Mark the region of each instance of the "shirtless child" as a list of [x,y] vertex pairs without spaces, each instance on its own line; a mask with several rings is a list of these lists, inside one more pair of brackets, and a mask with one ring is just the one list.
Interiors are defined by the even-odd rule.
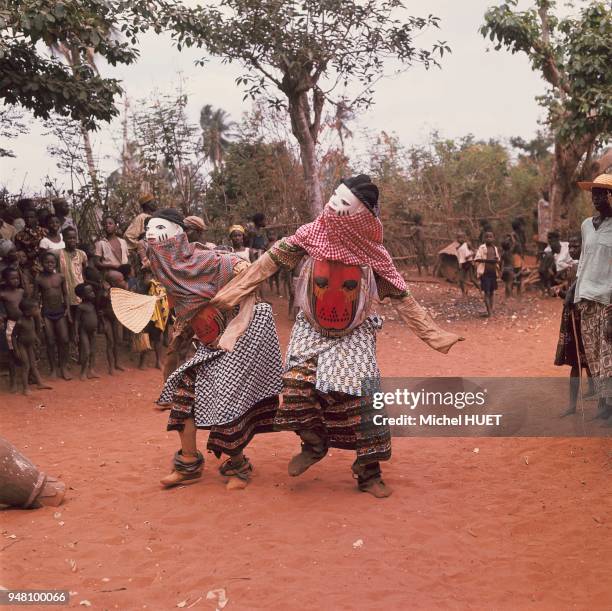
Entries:
[[74,323],[75,333],[79,343],[79,354],[81,367],[80,378],[82,380],[89,378],[100,378],[94,370],[96,343],[96,334],[98,327],[98,317],[95,305],[96,296],[93,285],[86,283],[81,283],[75,287],[75,294],[81,299],[81,303],[76,306]]
[[[36,279],[35,284],[36,291],[40,294],[42,302],[42,310],[45,333],[45,338],[52,377],[57,377],[58,373],[64,380],[70,380],[71,376],[67,372],[67,367],[69,344],[69,324],[72,320],[68,304],[67,289],[64,276],[56,271],[57,259],[53,253],[48,251],[41,255],[43,270]],[[56,359],[56,346],[58,359]]]
[[117,287],[128,291],[128,286],[123,274],[116,270],[108,270],[105,274],[101,289],[98,303],[102,321],[102,326],[106,339],[106,349],[109,375],[113,375],[115,370],[125,371],[119,364],[118,357],[119,347],[122,331],[121,324],[117,319],[113,311],[110,296],[110,288]]
[[6,339],[9,350],[8,357],[10,388],[10,392],[16,392],[17,388],[16,383],[16,369],[17,361],[14,349],[13,340],[13,335],[16,323],[21,316],[21,312],[19,305],[24,296],[24,290],[20,284],[20,278],[18,270],[7,267],[2,272],[2,276],[3,284],[0,290],[0,302],[4,307],[6,314],[6,322],[5,331]]
[[19,305],[22,315],[16,323],[13,335],[13,342],[15,355],[21,367],[22,390],[24,395],[32,394],[28,387],[30,376],[34,381],[38,389],[52,389],[49,385],[43,383],[36,361],[35,353],[39,346],[40,328],[39,306],[36,300],[29,298],[24,298]]

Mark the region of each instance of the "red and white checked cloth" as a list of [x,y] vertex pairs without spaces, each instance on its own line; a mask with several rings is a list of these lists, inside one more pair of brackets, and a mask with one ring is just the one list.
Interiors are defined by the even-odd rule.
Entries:
[[288,242],[305,250],[314,259],[339,261],[348,265],[368,265],[380,276],[385,279],[401,292],[407,290],[406,282],[394,265],[390,255],[383,245],[383,224],[370,211],[364,211],[352,216],[338,216],[326,208],[314,221],[299,228],[294,235],[287,238]]

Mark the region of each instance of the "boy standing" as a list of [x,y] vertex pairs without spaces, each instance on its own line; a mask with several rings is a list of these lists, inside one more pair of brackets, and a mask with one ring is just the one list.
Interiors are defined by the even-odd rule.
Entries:
[[75,288],[75,292],[80,301],[76,307],[74,323],[75,333],[78,339],[79,345],[79,354],[81,367],[80,378],[82,380],[89,378],[100,378],[94,370],[96,343],[96,334],[98,326],[98,318],[95,306],[96,296],[93,285],[86,283],[80,283]]
[[17,321],[21,316],[21,311],[19,306],[24,296],[24,290],[20,284],[19,274],[17,270],[7,267],[2,272],[3,285],[0,291],[0,305],[2,305],[6,314],[6,323],[4,329],[5,336],[9,351],[8,356],[10,387],[11,392],[16,392],[16,359],[13,341],[13,335]]
[[[63,379],[68,380],[72,379],[67,372],[68,349],[69,343],[69,324],[71,320],[71,315],[68,306],[68,297],[64,276],[56,271],[57,261],[53,252],[44,252],[41,258],[43,270],[35,281],[35,287],[42,299],[42,310],[48,355],[52,376],[56,377],[59,373]],[[55,352],[57,345],[57,361]]]
[[492,231],[486,231],[484,234],[484,243],[479,246],[474,261],[478,264],[477,269],[477,275],[480,280],[481,286],[484,296],[485,305],[487,310],[485,316],[490,317],[493,312],[494,293],[497,288],[497,274],[500,258],[498,250],[494,243],[494,235]]
[[28,382],[31,375],[38,389],[51,389],[51,387],[43,383],[36,361],[35,350],[39,348],[40,326],[39,306],[36,300],[29,298],[24,298],[19,305],[22,315],[17,321],[15,327],[13,337],[13,342],[15,355],[21,366],[21,374],[23,394],[27,396],[31,394],[28,386]]

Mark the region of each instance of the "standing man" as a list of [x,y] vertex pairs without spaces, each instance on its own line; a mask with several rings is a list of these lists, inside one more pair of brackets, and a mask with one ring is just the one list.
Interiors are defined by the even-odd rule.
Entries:
[[608,418],[612,417],[612,308],[611,304],[612,284],[612,174],[601,174],[591,182],[579,182],[578,186],[584,190],[590,190],[596,215],[583,221],[581,229],[582,237],[582,248],[578,266],[574,300],[580,315],[582,337],[586,356],[599,398],[599,417]]
[[130,251],[136,251],[138,243],[145,231],[145,222],[157,209],[157,204],[154,196],[150,193],[146,193],[139,198],[139,202],[141,209],[141,213],[134,217],[124,232],[124,238]]
[[294,235],[280,240],[242,274],[218,292],[211,305],[228,312],[260,284],[282,268],[291,270],[306,258],[298,283],[296,300],[301,310],[293,327],[283,375],[283,403],[278,410],[275,421],[277,428],[297,432],[302,442],[301,452],[292,458],[288,467],[289,476],[298,476],[325,457],[330,447],[352,450],[357,453],[352,469],[360,490],[379,498],[388,497],[392,492],[382,479],[380,462],[389,460],[392,451],[389,427],[374,425],[373,395],[380,377],[376,359],[376,334],[383,324],[373,308],[375,300],[390,297],[396,305],[400,318],[432,348],[445,353],[461,338],[438,327],[411,295],[406,284],[383,245],[382,223],[379,218],[378,189],[365,174],[342,181],[321,213],[313,222],[299,228]]

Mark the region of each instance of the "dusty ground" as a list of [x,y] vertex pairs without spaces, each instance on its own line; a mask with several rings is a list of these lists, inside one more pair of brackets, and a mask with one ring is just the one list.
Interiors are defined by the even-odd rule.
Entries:
[[[204,481],[193,486],[163,492],[158,484],[177,445],[176,436],[165,431],[165,416],[151,409],[161,381],[157,370],[130,371],[90,382],[56,382],[53,392],[36,392],[29,399],[1,394],[2,433],[46,471],[62,477],[70,487],[63,507],[0,512],[0,585],[10,588],[53,588],[73,591],[71,607],[85,601],[99,609],[216,609],[207,592],[222,589],[229,600],[226,609],[610,609],[612,602],[609,568],[611,556],[610,446],[606,439],[394,439],[394,456],[385,469],[385,478],[395,491],[391,498],[379,501],[356,491],[349,470],[353,459],[349,452],[335,451],[299,479],[288,478],[285,464],[299,446],[293,434],[274,434],[255,439],[247,452],[257,467],[252,485],[245,492],[225,492],[214,457],[208,458]],[[495,319],[478,319],[479,301],[456,304],[457,290],[448,285],[415,284],[417,297],[433,307],[443,325],[459,330],[467,339],[447,358],[430,350],[392,319],[380,334],[379,357],[384,375],[509,375],[513,376],[568,375],[553,365],[561,301],[528,298],[502,305]],[[286,343],[289,329],[284,302],[274,300],[281,339]]]

